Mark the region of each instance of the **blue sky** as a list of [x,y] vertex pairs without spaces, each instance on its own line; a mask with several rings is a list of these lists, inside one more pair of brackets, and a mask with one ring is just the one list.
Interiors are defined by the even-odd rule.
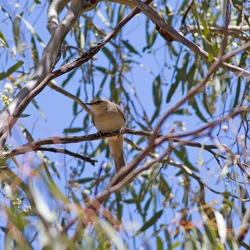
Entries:
[[[31,129],[34,139],[39,139],[59,135],[63,135],[63,129],[70,126],[73,116],[73,102],[69,99],[53,90],[48,87],[39,95],[35,98],[40,108],[46,116],[46,120],[39,114],[31,103],[23,113],[31,115],[29,117],[20,119],[20,122]],[[133,59],[139,63],[134,65],[132,73],[125,74],[126,78],[134,85],[143,107],[149,111],[149,114],[153,115],[154,109],[152,90],[152,83],[155,78],[162,70],[162,64],[167,60],[171,69],[164,68],[166,78],[165,82],[169,87],[174,79],[172,76],[175,62],[171,60],[166,43],[159,36],[153,48],[159,48],[155,54],[143,54],[143,57],[133,55]],[[132,44],[141,52],[145,45],[146,36],[144,23],[145,19],[143,15],[138,15],[124,27],[123,39],[127,39]],[[42,11],[48,7],[46,4],[33,11],[31,15],[22,16],[33,26],[40,36],[44,44],[47,44],[50,36],[46,28],[46,22],[40,20],[47,20],[46,11]],[[69,167],[77,164],[74,159],[58,154],[49,154],[49,157],[57,162],[57,170],[66,172],[60,176],[63,178],[59,181],[53,173],[52,174],[57,184],[62,192],[67,192],[63,184],[65,178],[69,178],[70,171]],[[199,121],[196,116],[175,116],[166,121],[165,126],[169,128],[173,126],[173,122],[178,120],[186,123],[186,128],[188,131],[202,125]],[[2,11],[0,17],[1,25],[1,30],[5,35],[7,41],[13,41],[11,26],[6,18],[5,22]],[[163,88],[163,100],[161,112],[158,119],[182,96],[181,92],[176,93],[176,98],[167,104],[165,101],[168,88]],[[28,155],[19,157],[20,161],[25,162],[24,166],[27,166],[27,171],[31,168],[36,168],[39,163],[39,159],[35,159],[33,153]],[[93,176],[93,172],[98,172],[101,163],[106,160],[103,154],[97,156],[98,162],[94,169],[89,163],[85,167],[84,177]],[[79,68],[72,81],[67,84],[66,88],[70,93],[74,94],[79,86],[81,79],[80,69]],[[217,180],[214,176],[214,171],[218,174],[218,166],[214,165],[214,169],[208,170],[204,168],[201,172],[202,176],[209,182],[215,184]],[[13,137],[10,141],[11,143],[22,144],[26,142],[16,124],[13,131]],[[26,1],[19,1],[20,7],[15,9],[12,5],[4,3],[3,6],[11,15],[15,12],[19,14]],[[106,65],[107,59],[101,51],[96,56],[95,65]],[[178,171],[173,167],[169,167],[169,172],[168,180],[172,180],[173,185],[179,180],[174,176]],[[83,110],[74,122],[72,127],[81,127],[85,114]],[[81,97],[83,101],[89,101],[92,97],[93,86],[89,85],[87,87],[88,96],[86,97],[82,91]],[[198,161],[200,150],[196,149],[191,149],[193,162]],[[98,86],[103,76],[99,71],[94,76],[95,82],[95,86]],[[95,14],[95,23],[102,28],[106,28],[99,16]],[[29,65],[32,60],[27,52],[27,56],[20,59],[25,62],[25,66]],[[7,60],[5,66],[0,71],[8,69],[14,63],[14,60]],[[110,92],[107,84],[102,93],[102,97],[108,97]],[[67,76],[65,75],[54,79],[59,86]],[[129,215],[137,217],[135,211],[131,211],[124,217],[129,221]],[[69,145],[66,149],[78,150],[79,145]],[[175,29],[179,29],[179,16],[177,15],[175,27]],[[29,45],[29,37],[24,32],[23,36],[27,41],[27,50]],[[174,41],[173,45],[179,51],[182,46]],[[42,48],[41,43],[37,42],[38,49],[41,57]],[[210,160],[212,157],[206,153],[204,153],[205,160]],[[65,61],[62,57],[56,67]],[[130,88],[129,84],[124,80],[126,89]],[[104,3],[97,6],[102,10],[104,7]],[[171,222],[173,214],[169,220],[164,214],[166,221]],[[222,107],[218,107],[218,115],[222,111]],[[212,201],[216,197],[208,197],[208,201]],[[57,205],[50,203],[51,208],[57,207]],[[4,83],[1,82],[0,89],[4,88]],[[130,154],[126,161],[131,162]],[[94,126],[90,132],[96,132]],[[176,189],[176,194],[183,191]],[[74,41],[67,37],[68,42]],[[107,48],[113,48],[108,43]],[[133,97],[133,91],[130,91],[131,97]],[[0,202],[5,202],[2,196]],[[176,1],[169,1],[170,4]],[[99,141],[93,144],[98,145]],[[127,146],[125,143],[125,153]],[[151,242],[155,242],[154,237]],[[176,3],[180,4],[181,0]],[[23,27],[26,26],[21,22]],[[153,28],[153,24],[149,25]],[[50,199],[49,195],[46,199]],[[65,12],[60,15],[63,16]]]

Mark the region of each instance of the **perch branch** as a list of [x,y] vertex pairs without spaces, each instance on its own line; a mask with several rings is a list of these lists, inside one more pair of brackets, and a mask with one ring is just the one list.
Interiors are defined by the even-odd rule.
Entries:
[[59,54],[61,45],[65,37],[75,24],[79,17],[82,13],[86,1],[77,0],[73,0],[67,13],[61,23],[57,27],[53,33],[49,42],[43,52],[41,59],[38,64],[35,72],[32,78],[19,92],[14,99],[7,108],[2,114],[0,121],[0,148],[2,148],[9,134],[11,129],[21,114],[34,97],[41,92],[51,79],[48,77],[53,69],[56,63],[59,58]]
[[[136,7],[122,19],[112,31],[102,41],[78,58],[72,62],[63,66],[59,69],[51,72],[58,57],[61,43],[66,35],[73,26],[78,18],[81,14],[84,8],[82,4],[78,6],[83,1],[79,0],[75,0],[75,5],[72,4],[68,13],[65,18],[56,29],[52,36],[48,45],[45,49],[42,58],[34,75],[30,82],[26,84],[13,100],[5,111],[4,111],[0,120],[0,148],[2,148],[9,134],[11,129],[23,111],[34,97],[40,93],[48,84],[53,79],[61,75],[66,73],[88,61],[107,43],[118,33],[125,24],[131,20],[134,16],[141,11]],[[144,3],[149,4],[153,0],[148,0]]]

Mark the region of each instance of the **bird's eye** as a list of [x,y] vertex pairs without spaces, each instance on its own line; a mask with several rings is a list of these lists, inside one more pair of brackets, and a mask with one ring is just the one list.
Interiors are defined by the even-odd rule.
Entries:
[[98,104],[102,102],[100,101],[99,99],[96,103]]

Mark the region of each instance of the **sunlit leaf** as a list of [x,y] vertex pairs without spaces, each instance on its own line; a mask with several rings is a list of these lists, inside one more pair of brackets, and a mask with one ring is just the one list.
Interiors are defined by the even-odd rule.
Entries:
[[45,219],[48,222],[55,222],[56,220],[56,216],[54,212],[52,211],[51,210],[48,205],[41,193],[35,185],[33,184],[30,188],[32,194],[36,207],[37,210],[41,217]]
[[36,66],[38,62],[39,58],[38,53],[38,51],[34,37],[33,35],[31,38],[32,57],[33,61],[34,61],[34,65]]
[[18,61],[17,63],[12,66],[5,72],[1,72],[0,75],[0,80],[1,80],[7,77],[13,73],[17,71],[17,69],[18,69],[23,65],[23,61]]
[[218,233],[220,238],[220,242],[223,244],[225,243],[227,236],[227,226],[225,221],[221,213],[217,211],[214,211],[215,216],[218,228]]
[[13,25],[13,29],[14,39],[16,47],[16,49],[23,57],[24,53],[24,50],[23,45],[21,40],[20,31],[20,18],[18,17],[17,16],[14,20]]
[[164,250],[164,247],[162,239],[158,236],[156,238],[157,250]]
[[231,167],[230,160],[228,160],[228,161],[224,166],[221,171],[218,177],[217,183],[219,183],[229,172],[232,166]]
[[0,31],[0,42],[4,44],[4,46],[9,47],[7,42],[1,30]]
[[184,108],[183,109],[179,109],[173,112],[174,114],[179,115],[190,115],[191,117],[192,113],[188,110],[190,109]]

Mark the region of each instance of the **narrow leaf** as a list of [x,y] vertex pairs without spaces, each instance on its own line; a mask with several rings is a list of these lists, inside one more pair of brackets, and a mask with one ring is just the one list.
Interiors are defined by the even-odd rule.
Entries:
[[156,212],[149,220],[145,222],[143,226],[136,232],[135,236],[136,236],[142,232],[143,232],[150,227],[150,226],[155,225],[156,221],[160,218],[163,212],[163,210],[159,210],[161,211]]
[[104,53],[110,62],[114,65],[116,65],[117,64],[112,52],[106,47],[102,47],[102,49],[101,49],[103,53]]
[[162,102],[162,95],[161,82],[161,78],[159,74],[155,79],[153,83],[153,94],[154,102],[156,107],[160,107],[160,106]]
[[217,211],[214,211],[215,216],[218,228],[218,232],[220,239],[220,240],[223,245],[226,241],[227,233],[227,226],[225,221],[221,213]]
[[141,56],[139,52],[127,41],[129,40],[123,40],[122,42],[131,53],[136,54],[140,56]]
[[21,16],[19,15],[17,15],[24,23],[30,32],[38,41],[43,48],[47,46],[43,43],[43,42],[42,40],[33,27],[30,23]]
[[83,131],[83,127],[78,127],[80,128],[74,127],[76,128],[67,128],[63,130],[63,133],[67,134],[68,133],[77,133]]
[[22,55],[24,55],[23,45],[21,40],[20,33],[20,18],[18,17],[17,16],[14,20],[13,24],[14,42],[15,40],[16,50]]
[[5,72],[0,73],[0,80],[1,80],[7,77],[16,71],[17,71],[17,69],[21,67],[23,65],[23,61],[18,61],[17,63],[12,66]]
[[0,40],[7,48],[8,46],[8,44],[1,30],[0,31]]

